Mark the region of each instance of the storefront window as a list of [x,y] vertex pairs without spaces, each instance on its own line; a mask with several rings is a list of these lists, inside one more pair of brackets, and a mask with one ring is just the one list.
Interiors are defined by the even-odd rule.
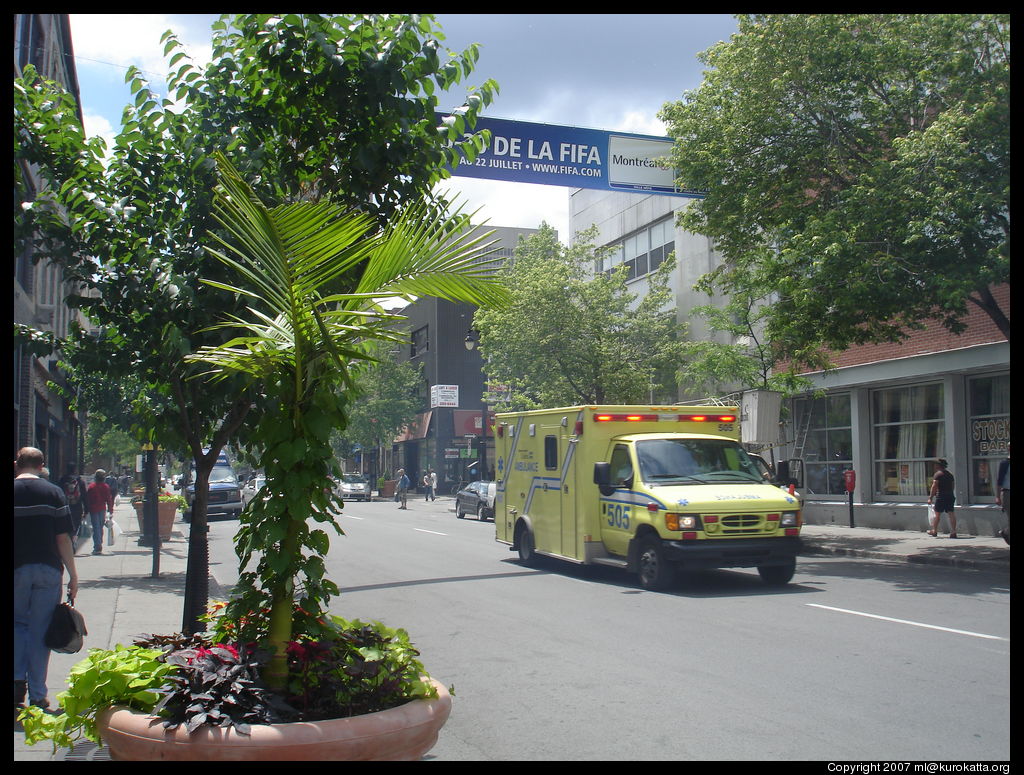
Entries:
[[852,468],[851,400],[849,394],[838,394],[816,399],[804,399],[796,402],[797,427],[804,427],[806,411],[812,412],[804,448],[805,486],[808,493],[817,494],[841,495],[845,493],[844,471]]
[[994,482],[999,460],[1006,456],[1010,435],[1010,375],[980,377],[969,380],[969,440],[971,452],[971,496],[981,498],[995,498]]
[[935,384],[880,390],[873,392],[873,411],[875,471],[875,490],[877,495],[888,496],[896,495],[927,496],[934,469],[933,461],[939,456],[948,457],[945,440],[945,423],[943,401],[943,384]]

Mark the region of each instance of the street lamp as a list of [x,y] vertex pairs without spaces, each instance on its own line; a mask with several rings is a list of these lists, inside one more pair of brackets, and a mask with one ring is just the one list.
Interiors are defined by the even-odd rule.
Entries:
[[[478,463],[480,470],[480,481],[486,480],[487,475],[486,455],[487,453],[487,431],[486,427],[487,417],[487,405],[483,401],[481,411],[481,433],[479,447],[479,458]],[[464,340],[464,345],[468,351],[472,351],[476,346],[478,342],[479,332],[475,329],[470,328]]]

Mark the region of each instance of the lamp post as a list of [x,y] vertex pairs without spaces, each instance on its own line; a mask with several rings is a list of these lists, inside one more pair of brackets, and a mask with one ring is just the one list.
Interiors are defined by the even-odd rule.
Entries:
[[[480,480],[484,481],[487,477],[487,430],[486,426],[487,420],[487,404],[482,399],[481,414],[481,433],[479,447],[479,458],[478,463],[480,470]],[[476,329],[470,328],[464,340],[464,345],[468,351],[474,350],[478,342],[479,333]]]

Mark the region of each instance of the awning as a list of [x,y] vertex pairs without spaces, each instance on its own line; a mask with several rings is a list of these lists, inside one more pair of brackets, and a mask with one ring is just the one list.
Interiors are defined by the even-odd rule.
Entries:
[[[471,435],[476,436],[481,436],[481,411],[477,410],[453,410],[453,436],[459,438]],[[488,412],[488,421],[487,436],[492,438],[495,420],[495,416],[493,412]]]
[[394,439],[394,443],[399,443],[421,439],[426,437],[431,419],[432,411],[427,411],[417,415],[413,422],[408,426]]

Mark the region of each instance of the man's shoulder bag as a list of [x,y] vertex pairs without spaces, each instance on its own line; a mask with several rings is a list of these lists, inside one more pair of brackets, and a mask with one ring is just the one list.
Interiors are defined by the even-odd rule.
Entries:
[[73,605],[73,600],[69,594],[67,603],[60,603],[55,607],[50,624],[44,636],[44,643],[51,650],[60,653],[77,653],[82,649],[84,638],[87,633],[84,617]]

